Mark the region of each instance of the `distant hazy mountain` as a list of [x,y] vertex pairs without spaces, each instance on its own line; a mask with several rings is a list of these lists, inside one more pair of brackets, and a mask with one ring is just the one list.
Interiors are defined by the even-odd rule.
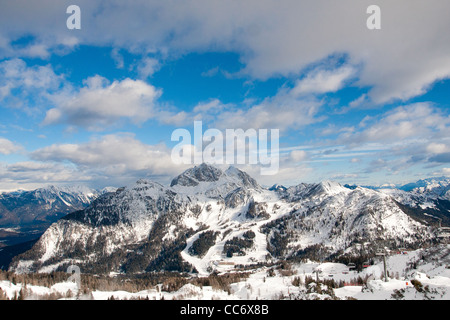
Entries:
[[84,186],[68,187],[64,187],[48,186],[50,187],[41,188],[31,191],[19,191],[0,194],[0,227],[20,227],[35,224],[53,222],[57,220],[61,217],[73,211],[82,209],[88,206],[92,200],[98,197],[102,192]]

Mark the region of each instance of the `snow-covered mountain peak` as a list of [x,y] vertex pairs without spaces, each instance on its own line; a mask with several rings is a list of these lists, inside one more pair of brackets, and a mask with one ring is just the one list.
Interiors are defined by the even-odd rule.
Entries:
[[[164,195],[166,191],[166,187],[165,187],[161,184],[160,183],[145,179],[140,179],[128,191],[132,196],[134,198],[145,197],[149,197],[155,199],[159,197]],[[124,190],[119,190],[122,191]]]
[[328,180],[327,180],[318,184],[319,188],[324,192],[330,195],[333,195],[341,193],[348,193],[351,191],[347,188],[346,188],[337,182]]
[[448,187],[450,184],[450,178],[442,177],[437,177],[435,178],[422,179],[413,183],[409,183],[400,187],[399,189],[402,190],[407,191],[411,191],[415,189],[428,190],[441,187],[442,188]]
[[119,189],[115,187],[105,187],[103,188],[99,191],[101,193],[99,194],[104,194],[108,193],[115,192]]
[[200,182],[211,182],[218,181],[223,174],[221,170],[213,166],[204,163],[200,165],[193,168],[188,169],[178,176],[171,181],[171,187],[178,185],[183,186],[193,187],[198,186]]
[[232,177],[238,180],[244,186],[250,188],[259,189],[260,187],[258,183],[249,175],[245,172],[233,166],[230,166],[225,172],[225,173],[228,177]]
[[151,180],[145,179],[138,179],[140,180],[136,181],[135,186],[134,185],[133,189],[147,188],[145,189],[164,189],[164,186],[161,184],[157,182]]
[[23,191],[17,194],[19,196],[28,196],[33,198],[38,201],[42,201],[46,203],[52,203],[56,201],[62,201],[67,205],[71,205],[75,201],[81,202],[87,204],[91,201],[98,196],[99,192],[96,190],[83,185],[65,186],[60,186],[51,185],[31,191]]
[[278,188],[277,191],[281,194],[283,198],[291,202],[296,201],[307,198],[326,198],[335,196],[340,194],[347,195],[353,191],[334,181],[322,181],[324,182],[310,184],[306,183],[302,183],[298,185],[289,187],[288,189]]
[[204,274],[215,267],[214,263],[222,260],[236,264],[246,264],[271,259],[300,258],[312,250],[324,258],[338,253],[361,252],[354,243],[370,242],[374,248],[378,244],[392,243],[396,246],[408,244],[417,245],[433,238],[431,227],[411,218],[389,194],[361,187],[349,189],[334,181],[324,181],[320,183],[304,183],[288,188],[276,187],[269,190],[261,188],[256,181],[246,173],[234,167],[224,170],[205,164],[187,170],[172,180],[171,186],[164,186],[156,182],[141,179],[132,186],[101,196],[85,209],[73,212],[56,223],[44,234],[34,248],[33,257],[39,257],[35,269],[45,266],[50,268],[52,263],[64,263],[66,256],[77,256],[85,267],[93,270],[103,266],[103,260],[109,263],[107,270],[134,272],[170,270],[189,271],[195,269]]
[[187,170],[172,180],[171,189],[178,194],[191,195],[202,195],[211,198],[225,197],[230,192],[239,188],[250,189],[261,189],[258,183],[246,173],[234,167],[230,167],[224,171],[211,165],[203,164]]
[[435,178],[423,179],[418,181],[414,183],[410,183],[399,187],[399,190],[407,192],[416,197],[426,197],[432,199],[441,199],[450,200],[450,178],[442,177]]
[[22,190],[10,193],[4,193],[0,195],[0,225],[23,226],[27,225],[40,224],[44,222],[43,226],[60,218],[71,212],[86,208],[93,200],[98,198],[102,193],[96,190],[83,185],[67,186],[57,186],[52,185],[29,191]]

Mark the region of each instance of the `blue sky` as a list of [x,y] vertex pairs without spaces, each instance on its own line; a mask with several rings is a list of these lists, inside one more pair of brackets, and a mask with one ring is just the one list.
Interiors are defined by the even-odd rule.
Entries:
[[166,183],[189,166],[173,163],[170,153],[176,142],[171,141],[171,133],[180,127],[193,131],[194,120],[203,120],[204,129],[280,129],[280,164],[278,174],[261,177],[258,164],[239,166],[265,185],[280,183],[288,185],[325,180],[364,185],[401,184],[429,177],[450,176],[450,42],[448,14],[450,6],[442,1],[376,1],[381,8],[382,30],[368,30],[366,25],[368,1],[238,1],[116,1],[76,1],[81,10],[81,30],[68,30],[66,25],[68,1],[19,1],[0,4],[0,190],[29,189],[51,184],[85,184],[95,187],[127,185],[142,177]]

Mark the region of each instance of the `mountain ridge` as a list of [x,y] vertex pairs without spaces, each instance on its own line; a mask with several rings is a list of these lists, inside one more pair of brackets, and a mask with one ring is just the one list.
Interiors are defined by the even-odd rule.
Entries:
[[[16,258],[10,268],[18,272],[24,272],[60,269],[75,260],[88,273],[168,271],[208,273],[215,269],[220,261],[228,261],[229,265],[238,264],[242,265],[280,259],[303,258],[312,255],[324,259],[339,255],[350,255],[359,253],[357,244],[372,243],[372,254],[380,246],[416,246],[434,239],[433,227],[412,218],[400,208],[393,197],[381,192],[360,187],[351,190],[336,182],[326,181],[316,184],[301,184],[287,188],[277,188],[270,190],[261,187],[247,173],[232,167],[224,171],[212,166],[204,164],[187,170],[173,179],[169,187],[142,178],[130,187],[120,189],[97,198],[85,209],[74,212],[51,225],[31,250]],[[196,255],[193,246],[203,248],[202,256]]]
[[0,227],[19,227],[29,225],[38,222],[53,222],[70,212],[82,209],[88,206],[92,200],[105,193],[110,192],[113,188],[105,188],[101,190],[96,190],[82,185],[68,186],[57,186],[52,185],[28,191],[23,190],[12,192],[5,192],[0,195]]

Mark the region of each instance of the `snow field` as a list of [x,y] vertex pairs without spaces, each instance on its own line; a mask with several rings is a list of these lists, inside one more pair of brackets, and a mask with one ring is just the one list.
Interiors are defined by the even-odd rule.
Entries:
[[[391,276],[386,283],[381,277],[383,273],[383,263],[379,261],[360,272],[349,270],[346,265],[338,263],[321,263],[309,261],[304,263],[291,265],[290,269],[284,271],[275,267],[271,273],[268,267],[263,267],[253,270],[248,278],[239,282],[230,284],[229,292],[215,289],[209,286],[198,287],[192,284],[186,284],[177,291],[167,292],[161,290],[161,285],[138,292],[114,291],[93,291],[89,297],[98,300],[105,300],[113,296],[116,299],[128,299],[147,298],[151,300],[165,299],[210,300],[214,299],[227,300],[256,300],[295,299],[327,299],[336,298],[341,299],[378,300],[393,299],[420,300],[427,299],[446,300],[450,299],[450,269],[440,261],[433,261],[434,257],[442,255],[442,251],[449,250],[450,246],[433,251],[429,257],[430,262],[419,260],[427,252],[422,249],[402,254],[389,256],[387,260],[387,267]],[[65,296],[70,289],[72,296],[67,299],[76,299],[77,288],[75,283],[68,282],[56,283],[51,288],[27,285],[28,299],[39,299],[40,296],[58,293]],[[307,278],[315,280],[317,275],[320,280],[333,280],[337,282],[344,281],[347,285],[333,290],[333,296],[328,293],[318,293],[310,289],[316,284],[304,285]],[[11,299],[19,294],[24,285],[19,283],[15,285],[8,281],[0,281],[0,287],[7,297]],[[363,278],[369,277],[366,287],[355,285],[349,283],[359,277]],[[408,268],[411,262],[417,262],[417,268],[412,270]],[[423,289],[416,289],[413,280],[419,281]],[[295,280],[300,280],[300,286],[294,286]],[[321,284],[323,291],[327,287]],[[397,273],[397,278],[392,278]]]

